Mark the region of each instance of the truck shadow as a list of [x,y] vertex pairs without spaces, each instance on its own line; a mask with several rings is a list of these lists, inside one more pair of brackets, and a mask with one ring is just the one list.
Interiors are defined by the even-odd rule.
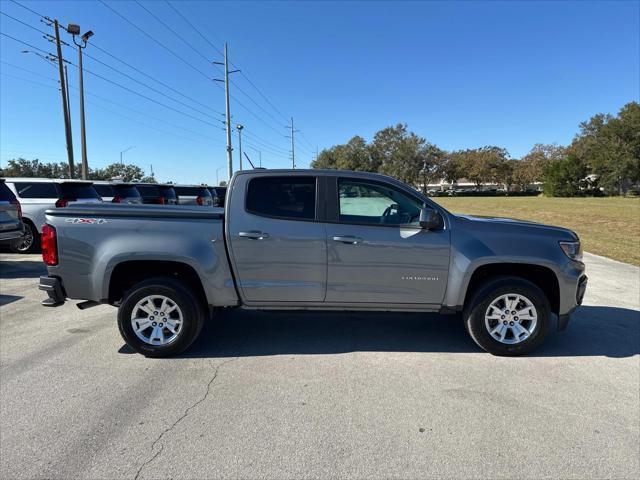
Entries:
[[[202,357],[226,357],[247,356],[336,354],[362,351],[387,352],[444,352],[477,353],[481,351],[469,337],[459,316],[447,316],[407,313],[284,312],[266,312],[231,310],[220,314],[204,328],[201,337],[183,356],[187,358]],[[575,312],[567,330],[559,333],[555,331],[555,320],[546,342],[530,357],[603,356],[619,358],[640,354],[640,311],[614,307],[584,306]]]
[[0,279],[38,278],[42,275],[46,275],[46,267],[40,256],[33,260],[4,261],[0,261]]

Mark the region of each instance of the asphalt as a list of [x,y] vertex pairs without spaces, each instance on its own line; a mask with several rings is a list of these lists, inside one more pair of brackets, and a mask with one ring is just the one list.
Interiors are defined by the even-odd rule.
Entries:
[[526,358],[498,358],[482,352],[471,342],[458,318],[408,314],[274,313],[227,311],[208,324],[198,342],[186,355],[171,359],[147,359],[131,352],[119,337],[113,307],[100,306],[80,312],[71,301],[59,308],[41,308],[37,280],[43,269],[38,256],[4,255],[0,259],[0,478],[18,478],[350,478],[528,478],[637,478],[640,474],[640,269],[588,254],[584,255],[590,280],[584,305],[575,313],[567,331],[551,334],[542,348]]

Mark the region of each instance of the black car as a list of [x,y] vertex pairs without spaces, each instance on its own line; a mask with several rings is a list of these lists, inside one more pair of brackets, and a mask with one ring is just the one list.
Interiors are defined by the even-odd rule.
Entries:
[[99,183],[94,183],[94,187],[103,200],[103,201],[107,202],[129,204],[141,204],[143,203],[141,195],[134,184],[126,183]]
[[224,207],[226,195],[227,187],[225,186],[220,186],[216,187],[208,187],[214,200],[214,206]]
[[142,198],[142,203],[147,204],[177,205],[178,201],[177,196],[172,186],[167,184],[149,184],[141,183],[135,185]]

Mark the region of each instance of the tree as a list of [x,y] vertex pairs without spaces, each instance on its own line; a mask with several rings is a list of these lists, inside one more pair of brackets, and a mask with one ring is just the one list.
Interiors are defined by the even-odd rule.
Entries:
[[[53,178],[69,178],[69,173],[68,164],[64,162],[56,163],[42,163],[39,159],[29,160],[21,158],[9,160],[6,167],[0,170],[0,176],[7,177],[30,177]],[[125,181],[131,181],[136,180],[155,183],[155,178],[146,176],[143,170],[139,166],[128,164],[113,163],[104,169],[90,169],[87,176],[89,180],[110,180],[115,177],[121,178]],[[76,163],[74,179],[81,179],[81,165]]]
[[496,146],[486,146],[478,149],[470,149],[454,152],[453,156],[457,158],[460,163],[463,175],[476,184],[476,189],[485,183],[505,183],[505,180],[510,177],[511,170],[507,164],[508,154],[507,150]]
[[355,135],[347,144],[334,146],[328,149],[323,150],[318,156],[318,158],[311,163],[312,168],[337,169],[374,172],[377,171],[377,166],[373,162],[371,157],[370,150],[364,138]]
[[585,178],[587,174],[587,169],[583,162],[574,153],[569,153],[564,159],[552,162],[546,167],[545,176],[544,191],[545,195],[561,197],[571,197],[579,195],[586,184]]
[[630,102],[623,107],[615,117],[610,115],[600,114],[595,115],[586,122],[580,123],[580,132],[573,141],[571,148],[572,153],[588,166],[591,172],[597,176],[599,184],[607,194],[623,194],[632,184],[640,182],[640,105],[636,102]]
[[415,184],[418,179],[427,159],[426,140],[407,130],[407,124],[399,124],[393,127],[388,127],[376,133],[370,147],[372,163],[377,166],[380,173],[392,176],[408,184]]

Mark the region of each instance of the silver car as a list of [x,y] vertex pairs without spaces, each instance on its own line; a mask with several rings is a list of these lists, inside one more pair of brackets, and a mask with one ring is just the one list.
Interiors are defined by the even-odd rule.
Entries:
[[45,223],[45,210],[53,208],[63,208],[73,204],[86,203],[97,203],[103,202],[90,181],[62,179],[28,178],[11,177],[5,179],[6,184],[16,197],[21,205],[25,231],[24,236],[19,240],[14,242],[11,247],[14,252],[25,253],[32,253],[38,251],[40,246],[40,226]]
[[174,190],[178,198],[178,205],[191,205],[210,206],[214,206],[213,198],[207,186],[181,185],[173,185]]

